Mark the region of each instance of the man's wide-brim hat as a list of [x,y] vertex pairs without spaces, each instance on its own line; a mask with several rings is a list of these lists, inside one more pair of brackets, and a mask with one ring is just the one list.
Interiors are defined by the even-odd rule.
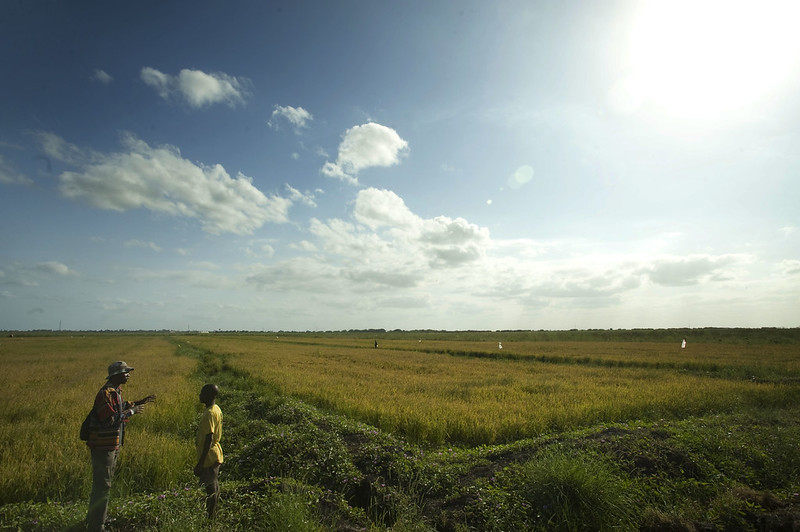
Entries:
[[108,377],[109,379],[114,376],[119,374],[131,372],[134,368],[129,366],[123,361],[117,361],[108,366]]

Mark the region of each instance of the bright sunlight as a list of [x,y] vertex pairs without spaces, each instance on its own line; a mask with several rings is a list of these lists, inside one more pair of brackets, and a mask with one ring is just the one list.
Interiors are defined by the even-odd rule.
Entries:
[[793,28],[800,17],[800,3],[793,0],[746,1],[736,0],[679,0],[645,2],[638,14],[631,36],[631,58],[632,74],[615,88],[615,100],[623,110],[632,110],[648,102],[656,105],[672,116],[691,118],[715,117],[727,112],[734,111],[756,102],[778,87],[797,66],[800,55],[800,33]]

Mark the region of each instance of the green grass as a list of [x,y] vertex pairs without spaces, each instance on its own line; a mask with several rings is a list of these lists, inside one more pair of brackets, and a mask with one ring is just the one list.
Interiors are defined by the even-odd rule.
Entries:
[[483,479],[474,486],[472,503],[465,510],[483,530],[543,530],[631,530],[636,528],[637,511],[635,502],[638,498],[635,483],[628,479],[613,462],[601,456],[588,453],[571,452],[554,446],[547,448],[521,464],[501,471],[489,479]]

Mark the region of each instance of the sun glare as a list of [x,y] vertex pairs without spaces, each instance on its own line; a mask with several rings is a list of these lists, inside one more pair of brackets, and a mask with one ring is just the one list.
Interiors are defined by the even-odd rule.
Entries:
[[632,32],[630,44],[632,75],[616,84],[611,100],[624,110],[631,110],[646,102],[654,103],[672,116],[695,117],[715,116],[744,107],[757,101],[779,86],[797,66],[800,55],[800,34],[795,27],[800,17],[800,2],[792,0],[744,1],[738,0],[674,0],[643,2]]

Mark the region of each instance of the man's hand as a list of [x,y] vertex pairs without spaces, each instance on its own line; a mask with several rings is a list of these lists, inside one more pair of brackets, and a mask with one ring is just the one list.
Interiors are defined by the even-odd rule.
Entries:
[[155,400],[156,399],[156,395],[155,394],[151,394],[144,398],[134,402],[135,405],[141,405],[146,404]]
[[132,409],[135,415],[136,414],[140,414],[144,412],[145,406],[144,404],[134,404],[134,405]]
[[199,477],[201,475],[203,468],[201,464],[197,464],[194,468],[193,473],[194,471],[194,475]]

